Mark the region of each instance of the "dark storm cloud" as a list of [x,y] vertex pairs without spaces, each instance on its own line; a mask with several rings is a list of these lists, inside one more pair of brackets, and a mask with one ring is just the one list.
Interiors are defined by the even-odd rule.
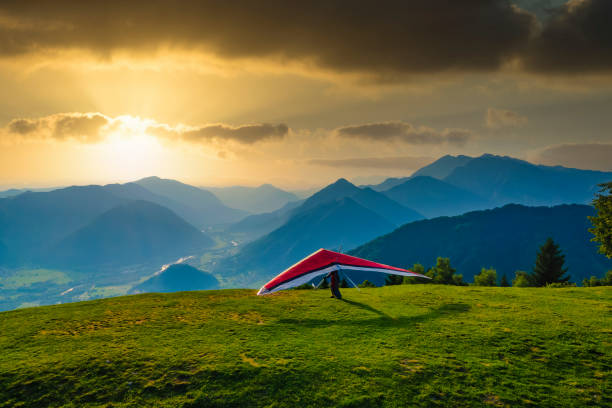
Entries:
[[472,134],[469,130],[461,129],[446,129],[439,131],[425,126],[416,127],[409,123],[403,122],[383,122],[343,127],[336,129],[336,133],[342,137],[353,138],[377,141],[386,141],[397,140],[409,144],[419,145],[448,143],[455,145],[463,145],[469,140]]
[[51,49],[86,49],[105,55],[117,50],[140,51],[146,52],[162,47],[206,50],[227,58],[258,57],[277,57],[287,60],[309,61],[320,67],[342,72],[353,71],[383,74],[456,70],[493,70],[525,46],[535,26],[535,17],[513,6],[506,0],[429,0],[361,1],[317,0],[300,2],[247,0],[225,1],[108,0],[103,2],[67,0],[3,0],[0,4],[0,54],[11,55],[45,51]]
[[568,167],[606,171],[612,171],[612,143],[593,143],[589,144],[567,144],[549,147],[539,152],[534,159],[538,163],[550,165],[562,165]]
[[302,61],[330,71],[364,73],[387,79],[394,79],[406,74],[454,71],[494,71],[507,61],[522,61],[526,70],[538,72],[586,72],[612,70],[612,0],[573,0],[558,8],[547,11],[548,18],[539,22],[535,15],[521,9],[509,0],[413,0],[364,1],[318,0],[304,2],[240,0],[231,1],[109,0],[103,2],[67,0],[3,0],[0,4],[0,55],[10,56],[68,49],[82,49],[106,57],[117,51],[144,54],[164,48],[208,52],[223,58],[273,58],[277,61]]
[[234,127],[223,124],[207,125],[195,128],[172,128],[166,125],[156,125],[148,128],[147,132],[157,136],[168,138],[178,138],[190,142],[208,142],[212,140],[223,141],[233,141],[244,144],[252,144],[260,141],[274,139],[283,139],[288,133],[289,129],[287,125],[281,124],[276,125],[264,123],[265,124],[251,124]]
[[395,157],[374,157],[362,158],[340,159],[313,159],[308,162],[309,164],[323,166],[338,168],[361,168],[384,169],[395,169],[412,170],[420,168],[434,161],[434,158],[426,157],[397,156]]
[[549,21],[538,36],[532,41],[525,56],[525,63],[529,70],[548,72],[559,72],[563,73],[607,71],[612,70],[612,0],[572,0],[560,9],[556,17]]

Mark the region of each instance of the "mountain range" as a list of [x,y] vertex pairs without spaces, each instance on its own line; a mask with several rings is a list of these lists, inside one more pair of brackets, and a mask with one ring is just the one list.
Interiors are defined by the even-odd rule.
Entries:
[[234,186],[228,187],[203,187],[214,194],[226,205],[230,207],[252,213],[268,213],[279,209],[291,202],[300,200],[295,194],[280,189],[270,184],[264,184],[257,187]]
[[415,263],[420,263],[426,267],[434,266],[437,257],[448,257],[458,273],[463,274],[465,281],[471,282],[482,267],[497,269],[498,277],[505,273],[510,279],[516,270],[531,271],[540,245],[549,237],[559,244],[566,257],[566,265],[574,282],[581,282],[583,278],[595,275],[601,276],[612,267],[612,261],[597,252],[597,244],[591,241],[592,235],[587,231],[591,225],[587,217],[595,214],[594,207],[583,205],[563,205],[551,207],[533,207],[512,204],[490,210],[476,211],[453,217],[441,217],[407,224],[386,235],[377,238],[349,252],[353,255],[396,266],[410,268]]
[[191,253],[200,253],[206,248],[212,246],[213,240],[168,209],[148,201],[136,200],[115,207],[98,216],[85,226],[73,232],[51,247],[49,251],[43,255],[47,264],[69,268],[79,267],[120,266],[155,261],[162,262],[169,259],[175,259]]

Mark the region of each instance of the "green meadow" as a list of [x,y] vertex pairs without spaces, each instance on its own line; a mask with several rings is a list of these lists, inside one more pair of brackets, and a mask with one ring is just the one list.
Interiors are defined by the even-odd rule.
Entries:
[[612,287],[580,288],[501,288],[424,285],[405,285],[379,288],[343,290],[345,301],[330,299],[328,290],[289,291],[258,298],[253,290],[229,290],[138,295],[26,309],[0,313],[0,407],[304,407],[506,406],[511,407],[610,406],[612,402]]

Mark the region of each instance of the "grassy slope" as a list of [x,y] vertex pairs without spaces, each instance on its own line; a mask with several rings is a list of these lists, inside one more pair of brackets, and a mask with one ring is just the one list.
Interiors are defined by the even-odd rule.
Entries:
[[346,302],[329,299],[327,291],[293,291],[262,298],[250,290],[231,290],[166,294],[148,294],[0,313],[0,407],[29,406],[147,406],[151,407],[268,406],[504,406],[602,406],[611,404],[610,373],[612,365],[611,320],[612,288],[537,289],[456,287],[410,285],[362,290],[344,290]]

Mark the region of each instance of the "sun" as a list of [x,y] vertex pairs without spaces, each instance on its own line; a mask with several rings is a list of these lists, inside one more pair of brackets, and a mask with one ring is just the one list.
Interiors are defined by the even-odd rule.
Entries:
[[153,121],[127,115],[118,117],[109,125],[109,132],[105,142],[101,143],[99,151],[100,155],[99,159],[104,163],[105,172],[109,175],[119,179],[132,179],[157,174],[160,165],[164,160],[164,149],[157,138],[146,133],[147,127],[151,125]]

